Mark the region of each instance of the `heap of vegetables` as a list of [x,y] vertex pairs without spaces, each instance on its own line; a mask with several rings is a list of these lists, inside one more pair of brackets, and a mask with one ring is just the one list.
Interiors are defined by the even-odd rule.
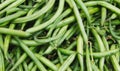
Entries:
[[0,0],[0,71],[120,71],[120,0],[66,0]]

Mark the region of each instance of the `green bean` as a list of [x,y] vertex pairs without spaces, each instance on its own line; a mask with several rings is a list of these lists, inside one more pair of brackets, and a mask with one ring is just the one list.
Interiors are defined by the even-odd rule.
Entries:
[[11,9],[6,11],[6,14],[9,15],[15,12],[20,11],[22,10],[19,8],[11,8]]
[[75,53],[75,51],[73,51],[61,48],[58,48],[58,50],[62,53],[66,55],[69,55]]
[[[16,59],[19,59],[20,57],[20,52],[21,54],[20,49],[21,48],[17,48]],[[19,64],[18,68],[15,70],[23,71],[23,67],[22,64]]]
[[34,62],[30,62],[28,65],[28,69],[31,70],[34,64]]
[[36,57],[47,66],[53,70],[56,71],[57,69],[57,67],[50,61],[46,58],[41,55],[37,54],[35,54]]
[[35,56],[32,52],[31,50],[30,52],[30,48],[29,50],[28,46],[25,45],[19,38],[15,37],[15,40],[19,43],[21,47],[29,56],[35,63],[39,69],[39,70],[43,71],[47,71],[45,68],[41,63]]
[[[83,54],[83,39],[82,39],[81,35],[79,35],[77,41],[77,51],[79,54],[77,55],[79,62],[80,66],[80,70],[83,71],[84,71],[84,66],[83,68],[84,64],[83,61],[84,63],[83,59],[83,56],[82,57]],[[82,54],[81,56],[80,54]]]
[[118,16],[114,13],[110,16],[111,17],[106,20],[111,20],[116,18]]
[[14,19],[14,23],[22,23],[33,20],[39,17],[48,11],[53,5],[55,1],[56,0],[49,0],[49,1],[42,9],[35,13],[29,16],[24,17],[16,19],[15,21]]
[[4,49],[3,46],[3,39],[1,33],[0,35],[0,49],[4,50],[2,49]]
[[11,3],[15,1],[16,0],[8,0],[4,1],[4,2],[0,4],[0,10],[1,10],[5,7]]
[[24,60],[23,64],[24,70],[27,71],[28,71],[28,67],[26,62]]
[[65,71],[73,61],[75,58],[76,54],[74,53],[70,55],[64,62],[58,70],[59,71]]
[[[52,23],[61,13],[63,10],[64,4],[64,0],[60,0],[58,9],[57,10],[53,17],[51,19],[44,23],[39,25],[40,26],[33,27],[26,30],[26,32],[28,32],[33,33],[42,29],[46,27]],[[53,0],[51,0],[51,1],[52,1]]]
[[63,63],[63,60],[61,52],[58,50],[57,51],[58,57],[61,64]]
[[90,2],[86,2],[85,5],[87,6],[91,6],[100,5],[111,10],[112,11],[118,14],[119,15],[120,15],[120,11],[119,13],[120,9],[104,1],[88,1]]
[[77,44],[75,40],[74,42],[72,42],[70,46],[67,48],[66,49],[70,50],[74,48],[76,45]]
[[112,55],[120,51],[119,47],[118,49],[110,50],[102,52],[96,52],[92,53],[93,56],[99,58]]
[[82,0],[75,0],[76,2],[83,11],[85,14],[87,18],[89,24],[91,24],[91,18],[89,13],[85,5]]
[[113,0],[116,2],[120,4],[120,1],[118,0]]
[[14,14],[10,15],[9,15],[5,17],[0,19],[0,25],[3,23],[10,21],[21,16],[26,14],[26,12],[22,11],[20,11]]
[[79,29],[83,38],[83,39],[86,45],[87,43],[88,45],[88,40],[87,35],[84,28],[83,24],[82,19],[80,16],[80,14],[76,5],[74,1],[72,0],[71,0],[72,6],[73,4],[73,9],[76,19],[78,23]]
[[37,66],[35,66],[30,70],[32,71],[36,71],[37,70]]
[[4,58],[1,48],[0,49],[0,71],[5,71],[4,60]]
[[0,33],[2,34],[15,35],[21,37],[26,37],[30,36],[30,33],[25,32],[20,30],[16,30],[5,28],[0,27]]
[[86,60],[87,66],[86,64],[87,68],[87,71],[92,71],[91,62],[90,64],[91,60],[90,62],[90,57],[88,47],[86,47]]
[[109,45],[105,36],[102,36],[102,40],[105,48],[107,49],[105,50],[109,50]]
[[[37,43],[36,41],[32,40],[20,40],[23,42],[28,46],[35,46],[42,45],[42,43]],[[10,43],[14,44],[15,45],[20,45],[16,42],[18,41],[15,41],[13,38]]]
[[105,22],[106,18],[106,14],[107,14],[106,8],[102,7],[101,12],[101,26],[103,26]]
[[112,36],[117,39],[120,39],[120,37],[113,32],[112,30],[111,21],[109,23],[109,29]]

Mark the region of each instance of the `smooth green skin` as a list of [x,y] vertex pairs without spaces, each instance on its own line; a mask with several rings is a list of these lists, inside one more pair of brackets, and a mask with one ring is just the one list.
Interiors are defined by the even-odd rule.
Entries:
[[86,62],[87,66],[86,64],[87,67],[87,71],[92,71],[92,69],[90,57],[90,53],[88,47],[86,47],[86,56],[85,54],[86,58]]
[[102,36],[102,40],[105,48],[107,52],[108,49],[109,51],[109,45],[107,40],[105,36]]
[[75,15],[75,17],[77,21],[79,28],[81,34],[86,45],[88,44],[88,38],[83,24],[82,19],[80,15],[79,11],[76,4],[73,0],[70,0],[73,6],[72,8]]
[[0,71],[5,71],[4,60],[4,58],[1,48],[0,49]]
[[31,34],[30,33],[19,30],[16,30],[5,28],[0,27],[0,33],[3,34],[12,35],[22,37],[29,37]]
[[107,12],[106,8],[102,7],[101,12],[101,26],[103,26],[105,22],[107,16]]
[[49,2],[41,9],[37,12],[32,14],[32,15],[27,16],[19,18],[18,17],[15,21],[14,19],[14,23],[22,23],[30,21],[36,19],[45,13],[49,10],[50,10],[50,8],[54,5],[55,1],[56,0],[49,0]]
[[[36,41],[32,40],[20,40],[23,42],[28,46],[35,46],[42,45],[42,43],[37,43]],[[14,44],[15,45],[19,45],[16,40],[12,39],[10,43]]]
[[84,61],[83,56],[82,56],[84,51],[83,50],[83,40],[81,36],[82,35],[79,35],[77,41],[77,52],[81,54],[77,54],[78,59],[79,61],[80,67],[80,71],[84,71]]
[[28,55],[35,63],[39,69],[41,71],[47,71],[40,61],[36,58],[32,51],[28,48],[29,47],[25,45],[19,38],[15,37],[14,37],[17,42],[18,42],[21,47]]
[[75,53],[75,51],[65,49],[61,48],[58,48],[58,50],[62,53],[66,55],[69,55]]
[[61,64],[64,62],[61,52],[58,50],[57,51],[58,57]]
[[82,0],[75,0],[78,5],[83,11],[85,14],[88,21],[89,25],[91,24],[91,18],[87,8],[83,2]]
[[28,65],[28,69],[31,70],[33,68],[34,64],[34,62],[30,62]]
[[57,71],[64,71],[68,68],[75,58],[76,54],[76,53],[72,54],[64,61],[64,62]]
[[[55,15],[51,17],[51,19],[44,23],[43,23],[38,26],[33,27],[26,30],[26,32],[28,32],[33,33],[41,30],[45,28],[56,20],[59,15],[60,17],[61,12],[62,13],[64,6],[64,0],[60,0],[58,8],[55,14],[53,14]],[[48,4],[48,6],[49,6],[49,5]],[[30,17],[29,16],[29,18],[30,18]],[[33,18],[33,17],[32,16],[32,18]]]
[[120,15],[120,9],[112,5],[111,4],[104,1],[89,1],[84,4],[87,6],[94,6],[99,5],[104,7],[114,12],[119,15]]
[[4,49],[3,44],[3,37],[0,33],[0,49],[4,50],[2,49]]
[[5,0],[4,2],[0,4],[0,11],[2,9],[13,2],[17,0]]

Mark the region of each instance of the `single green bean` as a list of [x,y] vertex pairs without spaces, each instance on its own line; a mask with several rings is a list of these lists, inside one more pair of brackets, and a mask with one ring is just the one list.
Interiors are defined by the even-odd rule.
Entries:
[[78,24],[79,28],[80,31],[82,36],[85,43],[86,44],[88,44],[88,38],[86,33],[85,30],[82,20],[82,19],[79,12],[77,7],[74,1],[72,0],[70,0],[73,6],[73,10]]
[[23,67],[25,71],[28,71],[28,66],[26,62],[24,60],[23,65]]
[[103,26],[105,22],[106,18],[107,12],[106,8],[102,7],[101,12],[101,26]]
[[73,51],[66,49],[62,48],[58,48],[59,51],[65,55],[69,55],[75,53],[75,51]]
[[[83,55],[83,39],[82,38],[81,35],[79,35],[77,40],[77,52],[80,53],[80,54],[77,54],[78,60],[79,60],[79,64],[80,64],[80,71],[84,71],[84,67],[83,67],[84,66],[84,60],[83,60],[83,56],[82,56]],[[82,54],[82,55],[81,54]]]
[[5,28],[0,27],[0,33],[2,34],[15,35],[21,37],[27,37],[31,35],[31,34],[20,30],[16,30]]
[[4,58],[1,48],[0,49],[0,71],[5,71]]
[[92,71],[91,63],[90,58],[89,50],[87,46],[86,49],[86,60],[87,66],[86,64],[87,68],[87,71]]

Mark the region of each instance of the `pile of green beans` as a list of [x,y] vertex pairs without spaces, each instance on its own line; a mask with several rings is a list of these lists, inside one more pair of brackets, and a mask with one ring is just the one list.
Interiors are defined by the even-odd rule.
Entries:
[[0,0],[0,71],[120,71],[120,32],[120,1],[118,0]]

